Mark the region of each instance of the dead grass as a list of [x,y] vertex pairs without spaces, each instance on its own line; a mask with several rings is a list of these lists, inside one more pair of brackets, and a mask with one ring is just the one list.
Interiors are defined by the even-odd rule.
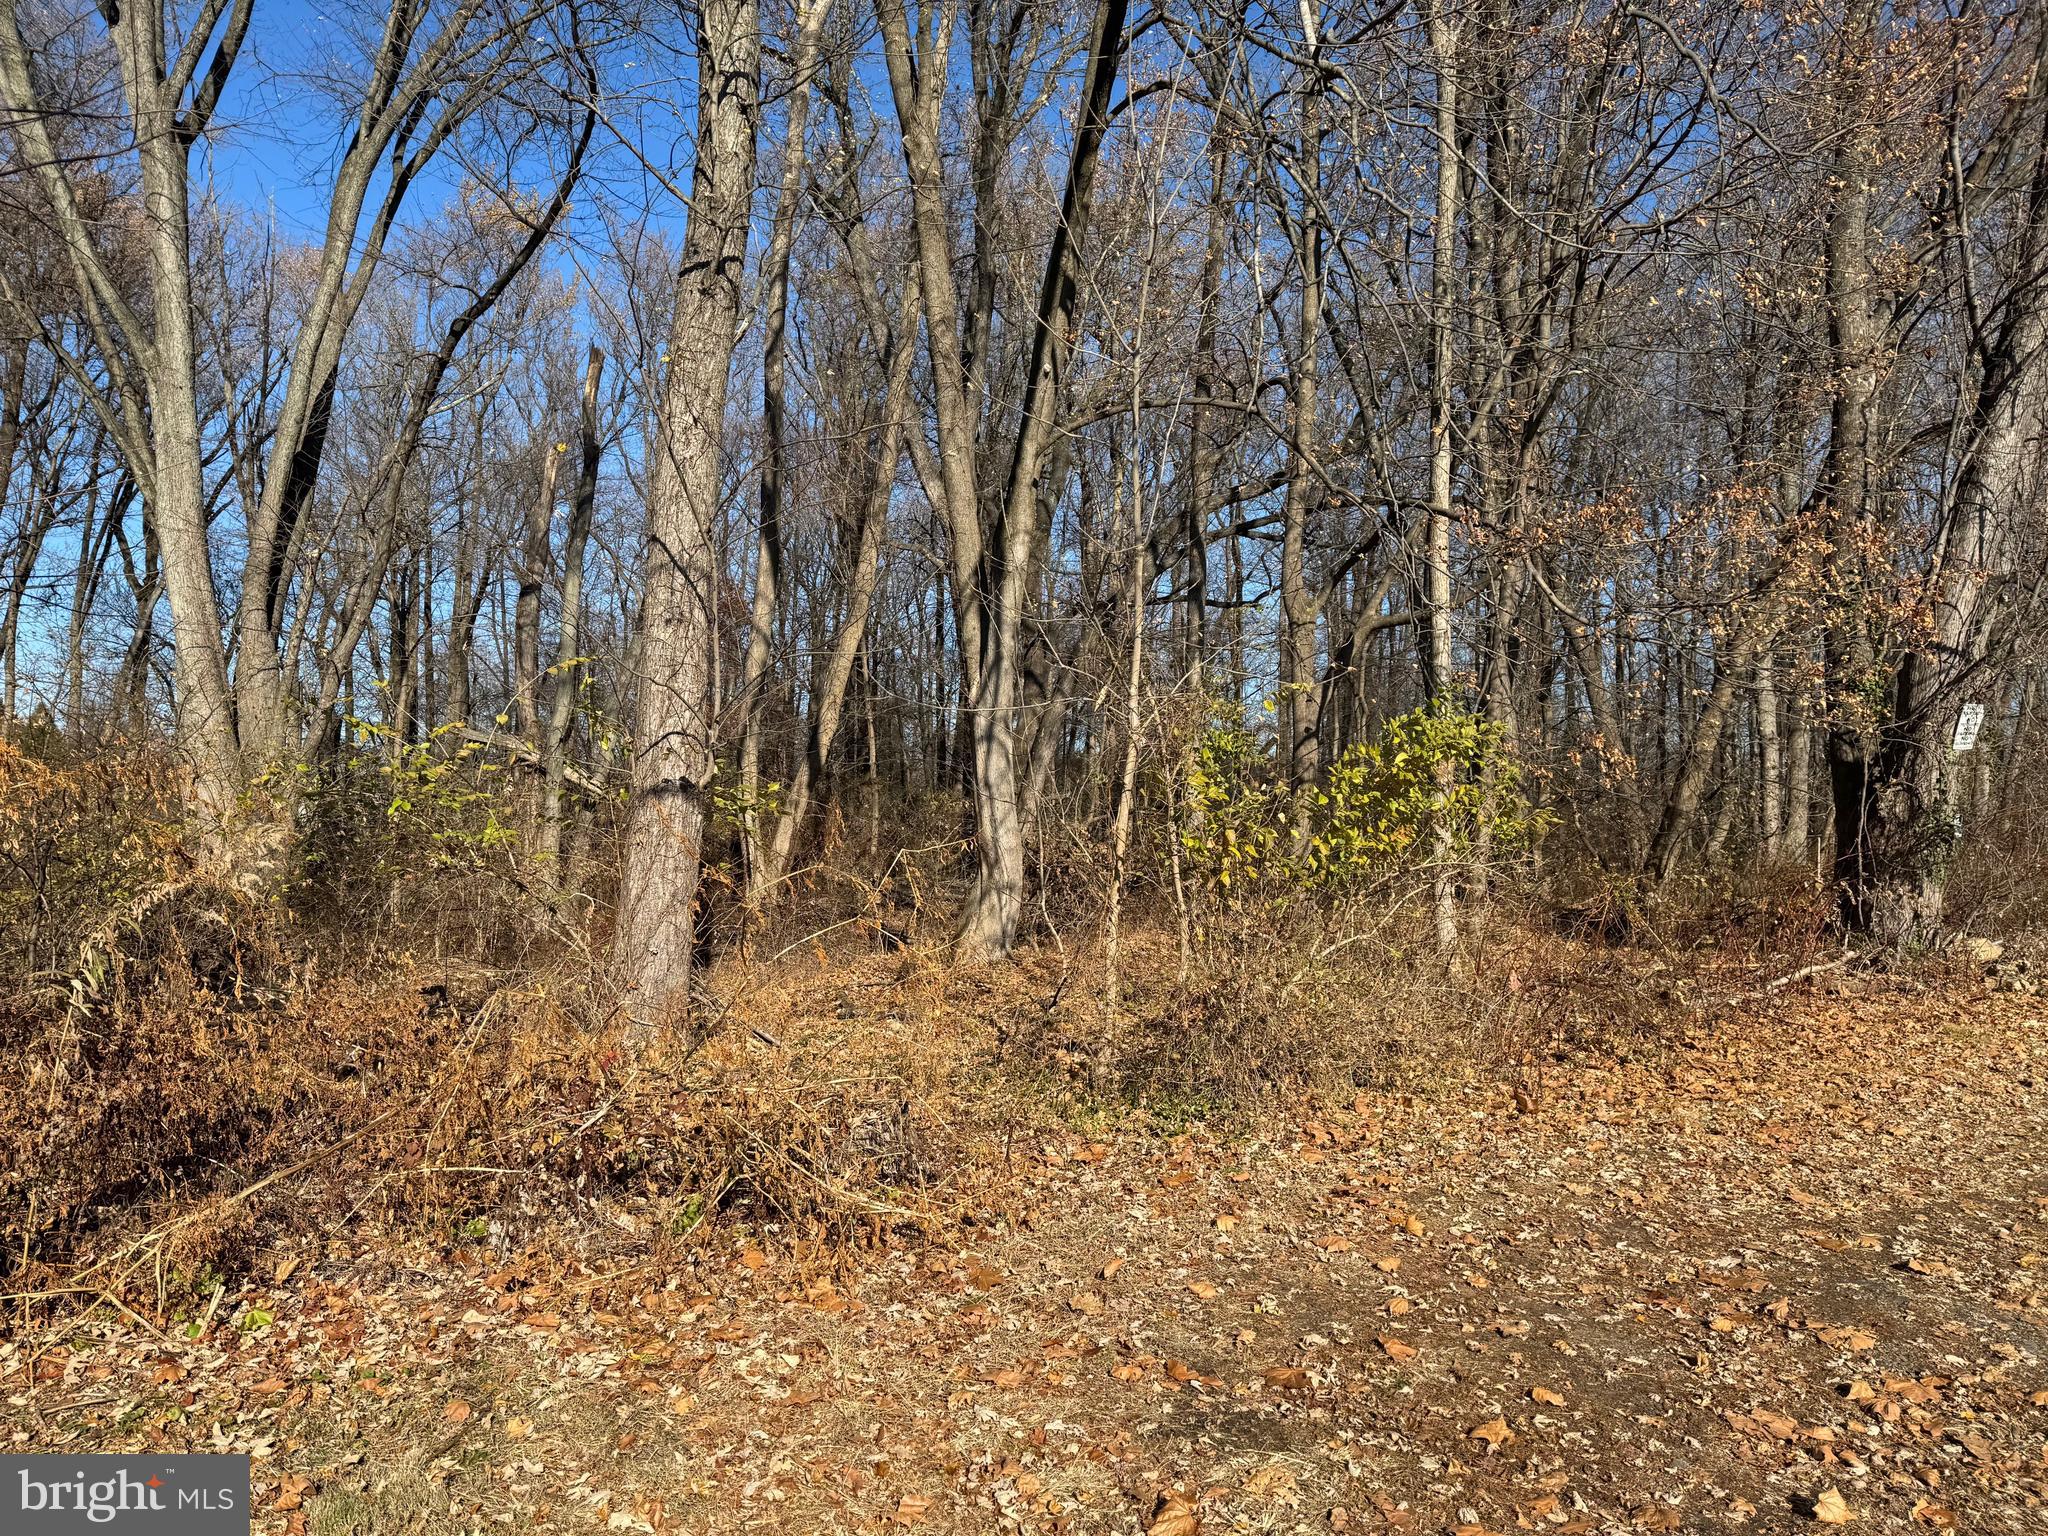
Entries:
[[[1304,900],[1197,904],[1187,927],[1159,900],[1135,904],[1125,929],[1119,1008],[1106,1007],[1100,931],[1084,893],[1012,965],[962,968],[944,949],[943,838],[860,877],[811,872],[779,930],[722,917],[725,951],[705,980],[706,1039],[630,1050],[604,1006],[606,990],[577,935],[538,921],[509,873],[470,859],[410,877],[407,909],[444,909],[429,932],[368,926],[351,952],[297,886],[271,904],[207,886],[184,869],[161,813],[169,790],[161,766],[61,768],[0,755],[0,840],[17,876],[0,893],[34,921],[20,954],[45,957],[5,998],[5,1047],[20,1069],[0,1085],[0,1277],[17,1318],[109,1304],[159,1325],[217,1304],[280,1242],[364,1227],[505,1254],[602,1239],[636,1278],[675,1274],[713,1235],[756,1231],[831,1276],[899,1238],[1013,1225],[1019,1146],[1063,1127],[1174,1134],[1201,1125],[1248,1137],[1273,1117],[1350,1104],[1361,1091],[1455,1101],[1502,1087],[1534,1101],[1580,1050],[1647,1049],[1732,977],[1754,978],[1768,942],[1802,932],[1796,891],[1762,894],[1719,927],[1668,909],[1631,949],[1547,930],[1538,914],[1500,901],[1455,970],[1434,955],[1420,920],[1419,888],[1375,890],[1341,906]],[[352,858],[391,858],[380,823]]]

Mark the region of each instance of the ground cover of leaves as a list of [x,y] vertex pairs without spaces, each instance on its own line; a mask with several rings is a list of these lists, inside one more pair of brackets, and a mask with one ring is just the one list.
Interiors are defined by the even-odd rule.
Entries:
[[268,1283],[227,1300],[198,1339],[100,1313],[0,1343],[0,1400],[12,1451],[241,1449],[255,1452],[257,1529],[299,1536],[464,1531],[1285,1532],[2048,1530],[2048,1025],[2035,998],[1888,991],[1857,997],[1781,997],[1682,1025],[1631,1055],[1577,1053],[1522,1083],[1355,1103],[1249,1132],[1054,1131],[1013,1147],[1016,1219],[870,1251],[835,1277],[797,1263],[767,1238],[714,1222],[688,1264],[657,1277],[634,1265],[630,1212],[543,1257],[416,1251],[358,1230],[269,1261]]

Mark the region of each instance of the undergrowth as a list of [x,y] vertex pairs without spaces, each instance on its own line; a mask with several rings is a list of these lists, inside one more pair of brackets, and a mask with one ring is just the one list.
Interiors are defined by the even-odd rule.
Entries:
[[[1210,753],[1193,801],[1170,769],[1157,774],[1127,908],[1115,1007],[1103,977],[1103,867],[1077,846],[1040,862],[1046,922],[1011,965],[961,967],[944,944],[961,857],[954,831],[913,805],[889,838],[836,825],[768,923],[731,902],[711,923],[718,940],[690,1040],[630,1038],[607,1001],[601,899],[564,904],[501,831],[514,815],[476,766],[358,761],[303,787],[302,857],[261,894],[210,885],[180,844],[176,767],[147,751],[74,763],[0,748],[0,1174],[0,1289],[9,1325],[82,1304],[111,1304],[160,1320],[193,1313],[291,1246],[367,1231],[449,1252],[604,1239],[641,1267],[684,1264],[699,1243],[742,1229],[842,1265],[867,1248],[1011,1223],[1015,1170],[1039,1143],[1081,1125],[1172,1138],[1203,1127],[1236,1129],[1369,1095],[1535,1094],[1581,1050],[1645,1039],[1711,989],[1710,971],[1808,928],[1800,887],[1657,912],[1654,948],[1626,950],[1553,931],[1518,870],[1526,816],[1488,742],[1449,730],[1443,743],[1408,720],[1308,815],[1307,879],[1283,879],[1299,808],[1274,796],[1217,799],[1223,767],[1269,789],[1266,765]],[[1449,845],[1466,945],[1453,965],[1435,951],[1427,926],[1436,858]],[[1459,801],[1447,841],[1432,826],[1427,754],[1448,744],[1465,783],[1497,786]],[[594,837],[578,853],[594,874],[606,855]],[[712,869],[713,893],[735,889],[730,870]]]

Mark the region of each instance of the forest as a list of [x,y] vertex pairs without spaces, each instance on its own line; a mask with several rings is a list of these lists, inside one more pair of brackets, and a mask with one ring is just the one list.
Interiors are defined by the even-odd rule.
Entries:
[[2048,1139],[2038,971],[2048,940],[2048,14],[2025,0],[1203,0],[1157,9],[1120,0],[0,0],[0,1400],[0,1450],[249,1453],[255,1528],[301,1536],[480,1530],[1408,1531],[2031,1528],[2048,1493]]

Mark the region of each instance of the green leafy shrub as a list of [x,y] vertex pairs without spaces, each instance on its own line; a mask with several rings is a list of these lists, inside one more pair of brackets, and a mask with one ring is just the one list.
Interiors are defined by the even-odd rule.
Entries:
[[1457,706],[1438,704],[1389,719],[1374,740],[1355,744],[1340,755],[1317,784],[1293,789],[1280,776],[1271,743],[1235,720],[1218,720],[1195,747],[1182,842],[1193,863],[1220,892],[1314,892],[1338,897],[1431,861],[1511,860],[1537,843],[1548,821],[1524,794],[1522,769],[1507,749],[1503,726]]
[[521,790],[534,793],[536,785],[519,783],[521,769],[500,759],[489,747],[445,726],[418,743],[394,744],[379,726],[357,722],[369,745],[345,749],[329,762],[297,768],[298,852],[291,897],[300,912],[335,919],[357,932],[391,932],[419,921],[444,939],[467,927],[476,942],[514,916],[530,872],[522,867]]

